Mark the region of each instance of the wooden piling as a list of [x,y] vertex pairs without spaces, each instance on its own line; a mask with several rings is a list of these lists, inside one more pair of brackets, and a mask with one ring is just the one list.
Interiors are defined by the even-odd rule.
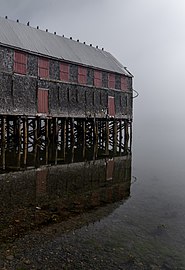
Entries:
[[[36,167],[43,163],[48,164],[51,162],[57,164],[57,160],[66,160],[66,153],[70,153],[72,156],[71,162],[73,162],[77,151],[81,150],[81,154],[85,160],[85,158],[87,153],[93,152],[93,158],[97,158],[98,155],[107,155],[111,152],[115,154],[122,154],[131,151],[132,143],[132,121],[126,119],[104,118],[55,118],[48,118],[19,116],[0,116],[0,147],[2,167],[5,169],[7,165],[6,162],[6,151],[7,147],[13,149],[13,145],[16,145],[16,160],[17,166],[27,166],[29,156],[32,156]],[[44,157],[44,161],[40,161],[40,156]]]
[[132,145],[132,122],[130,120],[129,124],[130,122],[130,151],[131,153]]
[[48,144],[49,144],[49,121],[47,117],[45,120],[45,143]]
[[117,152],[117,122],[118,121],[114,120],[113,125],[113,153],[116,154]]
[[68,129],[68,124],[66,119],[67,118],[63,119],[63,157],[65,161],[66,152],[66,148],[68,141],[68,131],[67,133]]
[[128,122],[126,119],[124,122],[124,130],[125,134],[124,139],[124,150],[126,154],[128,151],[128,147],[129,137],[128,126]]
[[17,122],[17,130],[18,134],[17,132],[18,139],[18,143],[20,146],[21,142],[21,119],[22,118],[18,117]]
[[105,154],[108,155],[109,153],[109,122],[107,119],[105,122]]
[[28,124],[27,120],[28,122],[27,118],[23,118],[23,142],[24,140],[23,147],[23,157],[24,155],[23,162],[25,166],[27,163],[27,158],[28,142]]
[[41,121],[39,117],[37,117],[36,120],[36,143],[39,143],[41,139]]
[[74,137],[74,118],[71,118],[70,121],[71,137],[70,140],[71,138],[71,147],[74,147],[75,138]]

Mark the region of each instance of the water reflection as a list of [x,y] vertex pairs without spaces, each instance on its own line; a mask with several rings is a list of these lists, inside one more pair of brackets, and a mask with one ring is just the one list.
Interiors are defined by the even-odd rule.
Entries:
[[[26,165],[24,162],[24,158],[17,149],[10,151],[6,150],[6,170],[1,169],[0,180],[0,235],[1,241],[10,238],[18,236],[26,231],[43,226],[63,221],[82,213],[118,202],[128,198],[130,194],[131,174],[131,156],[121,153],[106,155],[105,157],[102,152],[91,149],[86,150],[84,156],[84,150],[76,148],[71,152],[64,153],[55,148],[50,147],[49,151],[37,149],[35,152],[28,153]],[[109,214],[106,209],[105,215]],[[109,211],[113,211],[112,206]]]

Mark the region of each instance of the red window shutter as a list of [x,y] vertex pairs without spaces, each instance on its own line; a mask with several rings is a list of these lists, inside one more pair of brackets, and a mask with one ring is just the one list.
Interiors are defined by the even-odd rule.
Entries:
[[78,83],[85,84],[87,83],[87,69],[83,67],[78,67]]
[[43,113],[48,114],[49,111],[48,104],[49,106],[48,101],[48,90],[46,89],[40,89],[39,87],[38,92],[38,113]]
[[115,87],[115,74],[111,73],[109,73],[108,80],[108,87],[114,89]]
[[108,98],[108,112],[109,116],[115,116],[115,102],[114,97],[110,96]]
[[39,58],[38,65],[38,73],[39,77],[44,78],[49,78],[49,60],[44,58]]
[[69,81],[69,64],[65,63],[60,63],[60,80],[65,81]]
[[122,76],[121,79],[121,90],[127,90],[128,86],[127,83],[127,78],[124,76]]
[[100,71],[95,70],[94,73],[94,85],[97,87],[102,87],[102,72]]
[[16,51],[14,53],[14,72],[21,74],[24,74],[25,75],[27,71],[27,55],[25,53]]

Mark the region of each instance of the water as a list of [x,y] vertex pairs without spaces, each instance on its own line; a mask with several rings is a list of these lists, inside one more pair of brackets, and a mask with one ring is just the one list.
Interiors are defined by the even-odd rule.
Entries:
[[[119,154],[111,156],[96,154],[90,149],[86,149],[86,156],[79,155],[84,153],[84,149],[77,148],[73,149],[73,154],[69,151],[61,158],[61,151],[55,148],[53,159],[51,157],[52,149],[48,152],[44,148],[43,150],[37,149],[36,155],[36,159],[33,158],[33,153],[29,151],[27,162],[28,166],[21,162],[23,154],[15,148],[10,150],[6,149],[5,159],[6,169],[1,169],[0,180],[0,210],[1,214],[0,221],[0,240],[5,242],[7,238],[14,239],[25,234],[28,230],[39,229],[47,225],[57,223],[80,214],[102,206],[123,200],[128,198],[130,194],[131,176],[131,155],[127,155]],[[46,155],[51,159],[47,158],[47,164],[44,164]],[[34,168],[33,164],[36,164],[36,168]]]
[[[26,191],[29,187],[29,194],[34,191],[22,210],[18,199],[21,194],[15,196],[14,205],[16,201],[16,196],[20,211],[26,215],[22,218],[27,221],[20,231],[16,226],[17,237],[21,238],[25,230],[31,230],[40,226],[58,225],[49,242],[43,240],[42,247],[43,253],[37,249],[39,239],[35,239],[31,250],[24,251],[24,256],[26,256],[37,266],[37,257],[45,254],[53,269],[61,269],[61,262],[66,266],[62,269],[185,269],[185,210],[185,168],[184,163],[185,155],[181,125],[172,121],[150,121],[140,124],[136,122],[134,130],[134,139],[132,159],[132,176],[131,178],[130,156],[118,157],[114,158],[114,175],[112,171],[111,159],[103,157],[96,160],[81,161],[75,163],[59,165],[47,168],[47,173],[42,172],[42,170],[17,172],[21,177],[15,181],[20,184],[22,180],[25,184],[23,194],[27,199]],[[67,263],[57,252],[60,248],[68,251]],[[8,186],[12,180],[8,180],[7,173],[6,178],[7,183],[1,188],[1,192],[8,190]],[[48,170],[51,178],[47,183],[47,189],[44,183],[48,176]],[[5,207],[11,207],[10,201],[3,199],[6,203]],[[14,195],[6,192],[6,197]],[[61,210],[56,212],[56,205]],[[3,209],[1,205],[1,219]],[[20,220],[16,216],[17,224]],[[66,183],[65,179],[72,180]],[[29,179],[35,179],[32,183]],[[65,188],[69,182],[69,188]],[[109,168],[106,168],[109,161]],[[9,214],[5,213],[4,218]],[[52,257],[49,251],[52,250]],[[112,174],[112,178],[107,176]],[[43,177],[43,181],[38,179]],[[44,264],[41,259],[40,264]],[[69,224],[65,223],[70,220]]]
[[185,205],[184,189],[185,185],[185,169],[184,164],[185,156],[183,139],[181,136],[183,129],[180,119],[175,121],[168,119],[163,119],[161,116],[161,119],[151,119],[143,122],[146,129],[142,130],[138,122],[135,132],[135,143],[133,151],[133,174],[137,175],[138,181],[131,187],[131,198],[126,206],[121,210],[127,212],[130,218],[130,223],[133,227],[133,235],[135,246],[131,251],[135,253],[136,258],[144,264],[149,266],[154,265],[162,269],[185,269],[185,256],[184,252],[185,238],[184,239],[185,231],[184,225],[185,217],[184,209]]
[[[136,124],[135,128],[133,154],[133,167],[132,174],[137,177],[137,181],[131,185],[131,195],[128,201],[122,204],[107,217],[89,227],[86,236],[91,247],[98,247],[103,256],[108,259],[106,255],[107,252],[121,269],[185,269],[185,210],[185,198],[184,194],[185,186],[185,168],[184,164],[185,158],[183,139],[180,134],[183,134],[183,128],[179,122],[155,119],[156,121],[147,122],[142,125]],[[77,232],[79,241],[82,233],[85,233],[85,229],[83,228]],[[104,251],[106,247],[108,251]],[[110,269],[114,268],[111,265]]]

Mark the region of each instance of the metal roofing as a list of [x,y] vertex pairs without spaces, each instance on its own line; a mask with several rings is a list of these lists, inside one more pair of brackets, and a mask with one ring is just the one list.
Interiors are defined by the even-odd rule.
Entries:
[[121,63],[108,52],[67,38],[63,37],[41,30],[7,19],[0,17],[0,44],[3,45],[25,50],[30,52],[39,54],[63,60],[98,68],[131,76],[131,74],[125,69]]

